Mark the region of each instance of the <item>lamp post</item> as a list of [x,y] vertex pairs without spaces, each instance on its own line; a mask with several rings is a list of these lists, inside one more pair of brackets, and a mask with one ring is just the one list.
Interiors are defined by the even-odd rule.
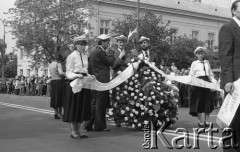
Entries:
[[4,29],[3,43],[2,56],[2,79],[4,79],[4,75],[5,65],[4,66],[5,62],[4,59],[5,61],[5,47],[6,49],[5,44],[5,25],[3,20],[1,19],[0,19],[3,25]]

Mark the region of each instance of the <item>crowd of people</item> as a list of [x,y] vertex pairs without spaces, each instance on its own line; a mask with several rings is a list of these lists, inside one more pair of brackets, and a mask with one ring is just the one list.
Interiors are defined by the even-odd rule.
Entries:
[[23,96],[50,96],[50,84],[51,78],[47,76],[37,77],[33,76],[26,76],[28,77],[22,76],[17,76],[14,78],[7,78],[3,80],[0,80],[0,94],[13,94]]

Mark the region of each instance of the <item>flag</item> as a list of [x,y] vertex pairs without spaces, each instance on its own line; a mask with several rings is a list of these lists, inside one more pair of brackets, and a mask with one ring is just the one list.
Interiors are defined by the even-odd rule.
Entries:
[[137,38],[137,28],[135,28],[132,32],[130,29],[128,37],[128,43],[129,41],[129,40]]

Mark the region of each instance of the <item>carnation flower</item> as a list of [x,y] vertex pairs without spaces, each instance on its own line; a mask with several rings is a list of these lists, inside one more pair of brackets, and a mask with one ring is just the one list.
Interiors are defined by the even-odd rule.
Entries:
[[155,114],[155,117],[158,117],[158,114]]
[[138,97],[136,96],[134,96],[134,100],[137,100]]
[[148,101],[151,101],[152,98],[150,97],[148,97]]
[[126,110],[129,111],[130,110],[129,107],[126,107]]
[[135,111],[135,109],[132,109],[133,114]]
[[122,92],[126,95],[129,93],[126,91]]
[[126,89],[127,91],[128,87],[127,84],[126,86],[125,84],[124,89]]
[[132,80],[135,80],[135,77],[133,75]]
[[124,120],[127,121],[128,121],[128,117],[124,117]]
[[118,96],[116,96],[116,100],[120,100],[120,97]]
[[128,80],[126,80],[125,83],[128,83]]
[[139,107],[141,105],[138,103],[136,103],[136,107]]
[[144,124],[148,124],[150,122],[148,120],[144,120]]
[[160,101],[156,100],[156,104],[159,104],[159,102]]
[[152,96],[152,99],[155,99],[156,97],[157,96]]
[[121,110],[121,114],[125,114],[125,111],[123,110]]
[[156,87],[158,88],[156,89],[160,91],[162,89],[160,87]]
[[131,96],[134,96],[136,94],[132,93],[131,92]]
[[160,103],[163,104],[164,102],[162,99]]
[[153,91],[149,94],[154,95],[154,92]]
[[140,74],[135,74],[136,79],[139,75]]
[[129,84],[129,85],[133,85],[133,84],[132,80]]
[[140,113],[137,111],[135,111],[135,114],[138,115]]
[[163,96],[163,93],[161,91],[160,95]]
[[135,128],[135,124],[132,124],[132,128]]
[[152,103],[150,102],[147,104],[150,106],[152,106]]
[[162,122],[158,120],[158,125],[160,125],[161,127],[162,123]]
[[133,117],[134,116],[133,113],[130,113],[130,117]]
[[166,118],[166,121],[170,121],[170,119],[168,118]]
[[144,112],[141,112],[141,116],[145,115],[144,114]]
[[142,97],[143,95],[143,93],[140,93],[139,96]]
[[134,119],[134,123],[137,123],[139,121],[136,119]]
[[145,99],[147,99],[147,97],[145,96],[142,97]]
[[141,127],[141,123],[138,123],[138,127]]
[[119,91],[121,89],[119,87],[115,87],[117,88],[115,89]]

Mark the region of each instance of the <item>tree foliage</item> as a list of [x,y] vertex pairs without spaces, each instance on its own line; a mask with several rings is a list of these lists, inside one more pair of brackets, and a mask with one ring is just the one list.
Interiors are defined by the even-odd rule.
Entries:
[[[7,78],[12,78],[16,76],[17,74],[17,55],[12,52],[10,53],[5,55],[5,63],[4,76]],[[1,65],[0,72],[0,77],[2,77],[2,67]]]
[[93,11],[91,4],[92,0],[66,0],[68,1],[60,0],[27,0],[17,4],[15,8],[9,9],[8,14],[11,14],[11,18],[8,20],[8,24],[13,28],[12,33],[17,39],[17,45],[19,48],[22,47],[29,53],[33,52],[33,58],[36,64],[47,60],[49,62],[56,53],[61,52],[59,53],[67,52],[74,36],[79,35],[84,33],[84,28],[91,28],[86,19],[92,15],[93,15]]
[[[173,32],[169,27],[169,22],[164,22],[161,15],[159,16],[155,15],[153,12],[149,11],[145,10],[147,11],[141,11],[139,17],[139,37],[144,36],[150,38],[151,48],[151,49],[157,53],[158,53],[159,57],[161,56],[161,58],[165,58],[166,57],[162,55],[166,55],[170,47],[169,42],[169,37],[171,36]],[[134,30],[136,28],[137,22],[137,15],[133,10],[132,14],[123,14],[123,18],[118,18],[113,22],[114,28],[111,32],[117,35],[124,34],[122,35],[128,36],[130,30]],[[128,44],[130,45],[130,49],[132,49],[137,45],[133,43],[134,44]]]

